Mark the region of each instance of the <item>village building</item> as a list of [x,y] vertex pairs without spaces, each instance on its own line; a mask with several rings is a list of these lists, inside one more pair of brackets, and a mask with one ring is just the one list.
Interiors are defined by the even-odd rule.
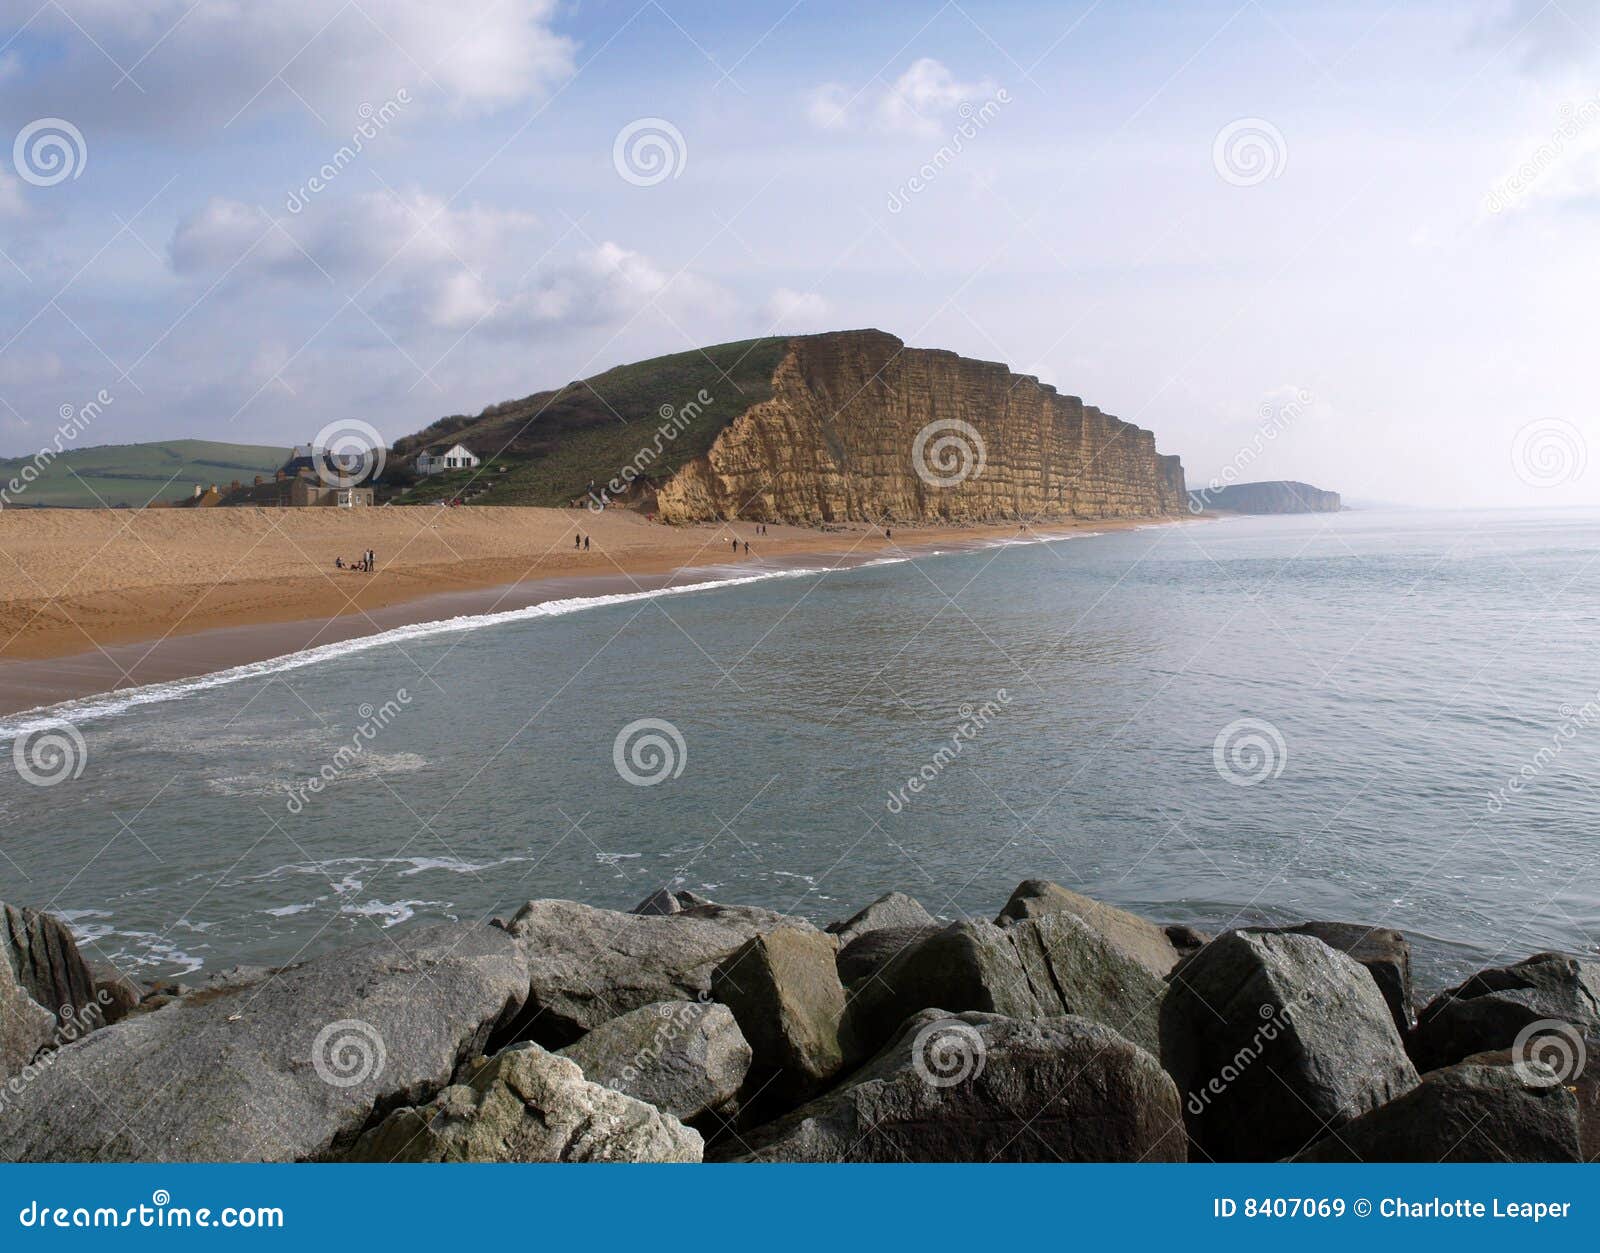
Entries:
[[425,449],[416,456],[415,466],[417,473],[425,476],[439,474],[448,470],[478,468],[481,464],[480,459],[462,444],[457,443],[449,446],[437,445]]

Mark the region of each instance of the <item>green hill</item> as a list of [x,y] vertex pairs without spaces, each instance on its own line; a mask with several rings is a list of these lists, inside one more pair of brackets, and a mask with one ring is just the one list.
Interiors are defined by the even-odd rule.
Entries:
[[408,464],[417,452],[429,447],[461,442],[484,461],[484,467],[423,478],[396,500],[401,503],[426,503],[470,491],[479,504],[564,506],[585,493],[591,480],[604,485],[646,447],[654,448],[661,425],[704,392],[709,398],[673,437],[661,442],[661,453],[649,465],[649,475],[658,482],[709,448],[718,433],[749,406],[771,398],[771,377],[788,341],[784,337],[723,344],[622,366],[557,389],[492,406],[476,416],[457,415],[440,419],[416,434],[394,442],[396,458]]
[[[179,440],[68,449],[54,458],[34,482],[11,498],[17,506],[97,507],[142,506],[152,501],[171,501],[191,495],[195,484],[224,486],[234,480],[249,482],[256,474],[271,475],[288,457],[285,448],[194,440]],[[35,460],[31,457],[0,459],[0,483],[9,482]]]

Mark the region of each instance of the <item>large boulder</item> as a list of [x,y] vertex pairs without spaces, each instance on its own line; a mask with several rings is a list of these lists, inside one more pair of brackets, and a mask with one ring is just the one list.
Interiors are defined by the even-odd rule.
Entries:
[[853,1076],[849,1085],[822,1096],[779,1121],[745,1135],[735,1146],[750,1161],[802,1162],[1185,1161],[1185,1137],[1176,1088],[1152,1056],[1104,1026],[1074,1016],[1026,1022],[978,1012],[954,1014],[932,1008],[911,1018],[888,1047]]
[[1208,1160],[1276,1160],[1300,1151],[1320,1136],[1405,1093],[1418,1082],[1388,1008],[1369,974],[1355,961],[1311,936],[1232,932],[1220,936],[1188,960],[1174,974],[1160,1014],[1161,1059],[1184,1095],[1184,1111],[1196,1154]]
[[1023,881],[1013,892],[997,919],[1001,924],[1058,913],[1067,913],[1079,918],[1101,934],[1109,944],[1127,957],[1138,962],[1158,977],[1165,977],[1178,962],[1179,953],[1162,927],[1139,916],[1092,899],[1041,878]]
[[44,1048],[54,1041],[55,1020],[51,1012],[33,1000],[16,979],[8,962],[0,961],[0,1079],[17,1074]]
[[1042,1019],[1074,1014],[1103,1023],[1154,1053],[1158,1046],[1157,1010],[1166,989],[1162,980],[1074,914],[1060,911],[1027,918],[1003,927],[983,921],[955,922],[898,953],[869,980],[852,985],[848,1023],[865,1049],[883,1046],[911,1014],[927,1008],[990,1013],[1018,1019]]
[[18,982],[31,998],[59,1019],[71,1019],[96,1004],[95,978],[81,954],[67,924],[42,910],[0,904],[0,944]]
[[1508,1056],[1495,1060],[1475,1059],[1424,1075],[1418,1087],[1334,1130],[1295,1159],[1314,1162],[1449,1163],[1486,1162],[1573,1162],[1581,1160],[1578,1101],[1552,1070],[1538,1062],[1510,1065]]
[[937,920],[915,899],[897,891],[892,891],[881,896],[846,920],[830,923],[824,930],[837,936],[841,950],[859,937],[874,931],[892,928],[914,928],[935,925]]
[[1312,921],[1281,928],[1251,928],[1272,933],[1309,935],[1321,940],[1331,948],[1346,954],[1367,969],[1387,1003],[1402,1037],[1411,1030],[1415,1017],[1412,986],[1410,945],[1401,932],[1391,929],[1351,923]]
[[458,1063],[482,1051],[493,1029],[521,1005],[527,989],[526,967],[518,945],[502,932],[485,926],[441,924],[414,929],[289,967],[260,982],[201,991],[95,1032],[53,1054],[52,1063],[14,1100],[7,1124],[9,1154],[24,1161],[284,1161],[316,1157],[336,1150],[360,1133],[374,1109],[426,1100],[449,1082]]
[[1568,1024],[1580,1033],[1600,1033],[1600,962],[1556,953],[1541,953],[1513,965],[1483,970],[1456,987],[1441,993],[1419,1013],[1417,1024],[1407,1043],[1419,1069],[1426,1071],[1449,1065],[1473,1054],[1514,1047],[1520,1033],[1539,1023]]
[[587,1080],[577,1063],[524,1042],[495,1055],[478,1068],[468,1083],[449,1086],[426,1106],[397,1109],[357,1141],[344,1160],[364,1162],[403,1163],[700,1162],[703,1151],[701,1136],[654,1106]]
[[751,1084],[764,1102],[789,1108],[821,1090],[852,1059],[853,1047],[841,1034],[846,995],[837,973],[834,939],[814,931],[782,928],[752,938],[716,967],[711,978],[711,996],[730,1007],[753,1053]]
[[564,1047],[603,1022],[643,1006],[667,1000],[699,999],[709,993],[711,970],[754,935],[786,926],[816,932],[809,922],[753,907],[709,905],[686,908],[667,916],[629,914],[562,900],[538,900],[527,903],[504,927],[523,952],[530,987],[526,1009],[511,1034],[554,1048]]
[[559,1053],[579,1065],[588,1080],[646,1102],[687,1124],[728,1110],[737,1097],[751,1065],[752,1052],[728,1006],[696,1001],[670,1001],[644,1006],[599,1026]]
[[929,925],[906,927],[889,927],[865,932],[842,947],[837,956],[837,967],[841,982],[850,987],[872,977],[886,964],[908,948],[941,930],[941,924],[935,923]]
[[644,899],[629,912],[633,914],[667,916],[681,912],[686,909],[715,904],[712,901],[688,890],[673,891],[663,887]]

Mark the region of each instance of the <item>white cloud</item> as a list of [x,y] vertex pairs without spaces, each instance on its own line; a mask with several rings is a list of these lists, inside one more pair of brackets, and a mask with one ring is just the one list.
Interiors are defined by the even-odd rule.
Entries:
[[[377,106],[404,87],[420,100],[432,99],[464,114],[483,114],[544,95],[573,72],[573,43],[550,29],[556,0],[369,0],[340,7],[321,0],[273,0],[271,4],[210,0],[75,0],[71,22],[53,5],[41,12],[35,29],[60,36],[60,58],[40,58],[17,74],[41,110],[104,126],[179,123],[216,127],[244,114],[314,109],[337,133],[364,103]],[[120,84],[107,59],[127,68],[138,87]]]
[[27,210],[21,194],[21,183],[2,168],[0,170],[0,219],[22,217]]
[[812,331],[823,328],[831,316],[831,307],[822,296],[814,292],[800,292],[781,287],[773,292],[763,308],[764,316],[770,321],[774,330],[791,331]]
[[853,94],[842,84],[828,82],[814,89],[807,98],[807,116],[819,129],[842,130],[865,126],[884,133],[935,137],[947,129],[963,102],[978,103],[994,95],[998,88],[991,80],[961,81],[940,61],[927,57],[916,60],[894,83]]

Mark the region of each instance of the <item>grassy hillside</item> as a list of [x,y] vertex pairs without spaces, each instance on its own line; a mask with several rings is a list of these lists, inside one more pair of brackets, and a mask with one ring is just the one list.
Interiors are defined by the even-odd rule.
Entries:
[[[153,500],[168,501],[191,495],[195,484],[226,484],[235,479],[247,482],[256,474],[271,474],[287,458],[286,448],[195,440],[170,441],[67,449],[55,458],[35,482],[11,497],[14,504],[24,506],[114,507],[141,506]],[[33,461],[32,456],[0,460],[0,483],[9,482]]]
[[471,483],[475,503],[562,506],[584,493],[590,480],[604,484],[634,459],[642,447],[653,447],[664,420],[662,410],[679,411],[703,390],[712,399],[676,437],[663,442],[663,451],[649,469],[658,481],[707,450],[719,432],[748,407],[771,397],[770,379],[788,340],[777,338],[735,342],[621,366],[562,388],[492,406],[476,417],[458,415],[441,419],[417,434],[395,442],[395,453],[407,460],[424,446],[461,442],[486,462],[481,470],[445,474],[421,480],[397,501],[420,504],[457,495]]

